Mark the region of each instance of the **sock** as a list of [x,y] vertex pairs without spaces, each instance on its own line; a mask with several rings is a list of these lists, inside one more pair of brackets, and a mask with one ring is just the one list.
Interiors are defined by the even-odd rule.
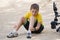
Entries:
[[27,38],[31,38],[32,34],[31,36],[31,31],[29,29],[27,32]]
[[11,32],[13,33],[17,33],[17,31],[15,29]]
[[28,29],[27,33],[31,33],[30,29],[29,31]]

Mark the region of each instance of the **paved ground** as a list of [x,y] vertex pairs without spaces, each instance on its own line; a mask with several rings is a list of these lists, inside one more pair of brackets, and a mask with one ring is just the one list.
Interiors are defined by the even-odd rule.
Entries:
[[[32,0],[34,1],[30,0],[29,1],[27,0],[22,1],[24,0],[0,0],[0,40],[28,40],[27,38],[26,37],[26,32],[27,32],[24,28],[23,26],[19,29],[18,34],[19,32],[19,36],[15,38],[7,38],[6,36],[13,28],[14,24],[18,22],[21,16],[23,16],[27,11],[28,9],[29,11],[29,8],[32,3],[36,3],[39,4],[40,8],[40,12],[42,13],[44,24],[45,28],[43,32],[40,34],[34,35],[36,34],[32,34],[32,38],[30,39],[29,40],[60,40],[60,33],[58,33],[54,30],[52,30],[50,26],[50,22],[53,20],[54,16],[53,8],[52,5],[52,1],[51,1],[48,3],[49,0]],[[58,12],[60,12],[60,0],[56,0],[55,2],[56,2],[58,8]],[[59,27],[58,25],[57,27]]]

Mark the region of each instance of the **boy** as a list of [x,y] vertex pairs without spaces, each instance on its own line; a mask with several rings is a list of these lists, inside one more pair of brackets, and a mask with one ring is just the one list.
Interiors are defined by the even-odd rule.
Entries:
[[37,4],[32,4],[30,8],[30,11],[25,14],[20,20],[20,22],[16,25],[14,26],[14,30],[8,35],[7,36],[8,38],[17,37],[18,35],[17,31],[18,31],[22,24],[23,26],[24,24],[25,29],[26,27],[27,33],[27,38],[31,38],[31,34],[33,33],[37,33],[35,34],[40,33],[43,31],[44,27],[42,23],[42,17],[40,13],[39,12],[39,5]]

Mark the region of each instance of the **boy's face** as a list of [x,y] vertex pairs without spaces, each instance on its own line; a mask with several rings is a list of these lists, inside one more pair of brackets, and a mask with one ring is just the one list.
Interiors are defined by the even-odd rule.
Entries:
[[30,10],[33,16],[36,16],[38,14],[38,10],[34,9],[32,9]]

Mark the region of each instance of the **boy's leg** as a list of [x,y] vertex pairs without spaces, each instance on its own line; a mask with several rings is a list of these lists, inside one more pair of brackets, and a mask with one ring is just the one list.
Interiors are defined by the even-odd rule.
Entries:
[[43,31],[44,27],[43,23],[42,25],[41,23],[39,29],[36,29],[36,28],[38,21],[36,20],[33,27],[34,27],[34,31],[30,31],[33,33],[37,33],[35,34],[40,33]]
[[37,33],[41,33],[44,29],[44,25],[41,24],[41,25],[38,31],[35,32]]
[[[41,24],[40,28],[37,30],[31,32],[37,34],[42,32],[44,28],[44,25]],[[35,24],[36,24],[36,23],[35,22]],[[36,26],[35,25],[35,27],[36,27]]]
[[36,21],[36,20],[33,16],[31,17],[29,23],[30,21],[29,26],[29,30],[34,31],[35,29],[34,28],[34,24]]
[[23,16],[18,23],[18,24],[14,26],[14,28],[17,32],[18,31],[22,24],[23,25],[25,22],[26,20]]
[[31,31],[32,31],[36,30],[34,29],[34,25],[35,21],[36,21],[34,17],[32,16],[29,21],[29,28],[27,32],[27,38],[31,38]]
[[[31,32],[34,33],[41,33],[43,31],[44,27],[42,24],[40,25],[39,29],[35,30],[35,28],[37,25],[38,21],[37,20],[35,21],[33,26],[32,27],[34,28],[29,30],[29,26],[30,22],[27,20],[24,25],[24,26],[26,29],[27,31],[28,29],[28,32],[30,35],[31,38]],[[33,21],[33,18],[32,19]],[[28,34],[28,36],[29,36],[29,35]]]
[[9,38],[10,38],[18,36],[18,33],[17,32],[21,26],[25,21],[25,19],[26,18],[22,17],[17,25],[14,26],[14,30],[6,36]]

